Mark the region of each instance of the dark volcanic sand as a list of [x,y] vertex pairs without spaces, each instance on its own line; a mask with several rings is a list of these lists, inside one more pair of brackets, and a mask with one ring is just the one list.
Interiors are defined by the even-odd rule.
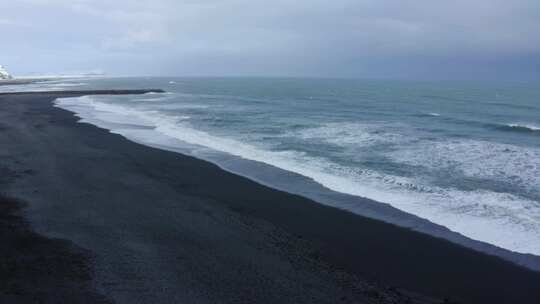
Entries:
[[135,89],[133,90],[74,90],[52,91],[44,92],[40,91],[12,92],[0,92],[0,96],[42,96],[46,95],[49,96],[53,95],[56,96],[61,95],[65,97],[69,96],[92,95],[121,95],[134,94],[157,93],[164,93],[164,91],[160,89]]
[[92,285],[89,253],[64,240],[49,239],[32,232],[20,214],[20,209],[24,204],[13,199],[0,196],[0,241],[3,245],[0,251],[0,303],[52,303],[111,303],[93,290]]
[[[27,202],[26,217],[38,233],[74,242],[46,239],[34,234],[17,218],[0,223],[2,245],[15,243],[27,233],[37,240],[20,248],[2,249],[0,281],[21,284],[18,294],[23,297],[37,289],[62,298],[67,286],[81,286],[80,294],[72,289],[74,304],[87,293],[100,300],[97,292],[118,303],[410,303],[434,303],[441,302],[410,294],[407,289],[439,299],[449,298],[464,303],[540,303],[540,274],[499,259],[464,248],[443,240],[318,204],[304,198],[271,189],[222,170],[212,164],[183,155],[142,146],[90,125],[77,123],[73,114],[50,105],[56,94],[0,95],[0,191]],[[67,262],[60,265],[53,259],[36,259],[47,245]],[[6,262],[14,255],[29,262],[7,270]],[[22,232],[10,235],[10,221],[22,226]],[[15,207],[0,208],[2,219],[9,216]],[[45,282],[58,281],[58,293]],[[36,266],[28,273],[24,268]],[[35,282],[34,277],[45,278]]]

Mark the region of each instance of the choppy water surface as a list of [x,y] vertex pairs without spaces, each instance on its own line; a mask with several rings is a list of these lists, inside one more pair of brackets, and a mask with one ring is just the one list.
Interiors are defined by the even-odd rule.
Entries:
[[[62,99],[57,102],[58,106],[77,112],[84,120],[101,126],[143,143],[168,146],[188,144],[220,154],[237,156],[245,161],[256,161],[307,177],[329,190],[372,199],[444,226],[465,236],[517,252],[540,255],[540,86],[536,84],[379,81],[351,80],[208,78],[138,78],[134,79],[101,79],[74,81],[79,88],[165,88],[169,93],[137,96],[98,96]],[[278,181],[280,177],[277,172],[270,180]]]

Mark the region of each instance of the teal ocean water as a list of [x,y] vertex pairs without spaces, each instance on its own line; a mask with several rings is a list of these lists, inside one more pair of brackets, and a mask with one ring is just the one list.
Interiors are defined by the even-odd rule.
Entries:
[[[340,200],[336,193],[352,197],[362,197],[447,228],[468,238],[520,253],[540,255],[540,85],[524,83],[496,83],[436,82],[255,78],[118,78],[63,80],[34,86],[28,89],[163,88],[168,93],[137,96],[99,96],[59,99],[56,105],[77,113],[82,120],[108,129],[141,143],[186,153],[212,161],[225,168],[278,188],[312,197],[359,214],[375,214],[373,202],[367,208],[361,200]],[[387,219],[401,224],[395,214]]]

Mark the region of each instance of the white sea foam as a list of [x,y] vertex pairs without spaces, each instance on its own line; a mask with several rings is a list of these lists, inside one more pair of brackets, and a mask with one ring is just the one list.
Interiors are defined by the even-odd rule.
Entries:
[[[485,190],[468,191],[434,186],[425,181],[344,166],[321,157],[314,157],[299,151],[272,151],[232,138],[219,137],[194,128],[185,120],[177,116],[104,103],[88,97],[59,99],[56,105],[77,112],[84,119],[107,128],[106,122],[127,121],[153,127],[156,136],[152,136],[151,143],[155,144],[160,133],[167,143],[172,139],[230,154],[239,156],[245,159],[264,163],[308,177],[328,188],[339,192],[366,197],[389,204],[406,212],[417,215],[474,239],[484,241],[514,251],[540,255],[540,210],[538,202],[506,193],[501,193]],[[430,144],[407,151],[397,160],[410,163],[432,166],[447,166],[478,162],[472,169],[463,164],[462,170],[469,170],[467,174],[486,176],[499,174],[501,170],[497,163],[507,161],[511,167],[501,169],[504,175],[511,175],[518,171],[525,172],[522,176],[527,184],[538,179],[538,166],[529,168],[524,159],[530,151],[524,151],[512,146],[488,146],[482,142],[455,142],[451,144]],[[360,125],[354,125],[343,134],[336,134],[343,126],[326,126],[321,129],[314,128],[301,134],[305,139],[343,137],[342,141],[369,143],[387,140],[385,136],[377,137],[379,133],[367,131],[367,136],[357,130]],[[132,132],[125,128],[119,128],[112,131],[127,136],[135,136],[134,140],[148,143],[148,132],[144,131],[145,136],[137,137],[138,132]],[[506,149],[515,149],[508,152],[512,157],[501,159],[488,159],[506,153]],[[495,148],[493,155],[481,154]],[[349,206],[351,211],[355,212],[355,206]],[[530,155],[538,160],[538,154]],[[397,139],[390,135],[390,140]]]
[[426,141],[410,146],[406,146],[396,152],[388,153],[395,161],[408,164],[427,167],[432,170],[454,170],[467,176],[476,178],[497,180],[502,182],[509,181],[530,191],[540,193],[540,148],[524,147],[506,144],[475,140],[449,140],[447,141]]
[[86,85],[86,83],[78,82],[79,83],[71,82],[47,82],[42,84],[49,85],[50,85],[54,87],[69,87],[78,86],[82,86]]
[[432,112],[421,112],[423,113],[419,113],[413,114],[413,116],[426,117],[438,117],[442,115],[440,113]]
[[186,103],[175,103],[173,104],[160,104],[160,106],[159,106],[161,110],[188,110],[205,109],[209,107],[210,106],[205,105]]
[[531,124],[519,123],[512,123],[507,125],[508,126],[512,128],[527,129],[525,130],[534,131],[540,131],[540,126],[535,125]]
[[92,123],[100,121],[102,123],[125,124],[136,125],[150,127],[154,127],[156,123],[152,120],[147,120],[140,116],[139,112],[124,106],[95,101],[96,97],[84,96],[81,97],[73,98],[61,98],[56,101],[56,105],[76,112],[83,121],[91,122]]
[[370,124],[354,123],[329,123],[318,127],[311,128],[289,133],[289,135],[296,136],[305,140],[317,140],[322,141],[340,146],[354,145],[355,146],[370,146],[380,144],[389,144],[387,143],[397,144],[406,141],[406,138],[401,135],[388,130],[389,126],[382,127],[374,123]]
[[146,93],[142,94],[144,95],[178,95],[177,93],[171,92],[148,92]]

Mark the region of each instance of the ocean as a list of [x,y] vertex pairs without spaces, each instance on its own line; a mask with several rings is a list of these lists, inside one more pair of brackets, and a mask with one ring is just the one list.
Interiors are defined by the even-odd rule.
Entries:
[[[167,93],[126,96],[88,96],[58,99],[55,106],[75,112],[83,122],[94,124],[142,144],[187,154],[213,162],[223,168],[276,188],[309,197],[319,202],[415,229],[425,230],[426,223],[444,227],[464,237],[515,252],[540,256],[540,85],[531,83],[461,82],[444,81],[432,82],[373,80],[269,78],[171,78],[95,78],[65,79],[24,86],[26,90],[77,89],[163,88]],[[6,87],[0,90],[20,90],[21,86]]]

